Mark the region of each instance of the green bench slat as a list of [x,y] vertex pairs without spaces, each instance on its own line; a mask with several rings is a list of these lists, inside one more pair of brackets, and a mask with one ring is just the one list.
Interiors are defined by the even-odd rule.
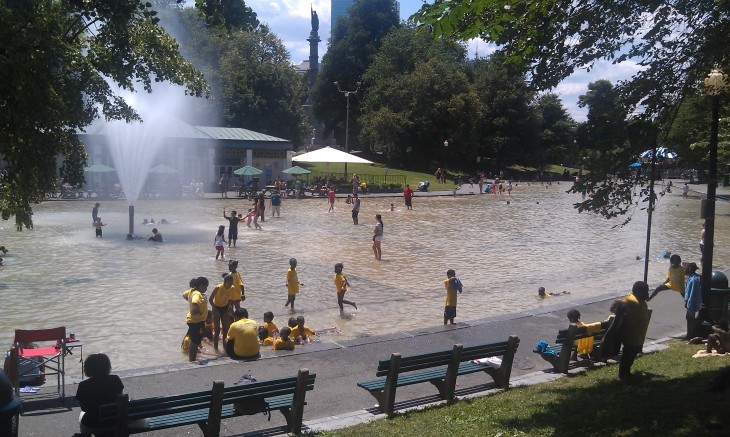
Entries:
[[[192,393],[128,401],[128,420],[149,419],[149,427],[142,429],[129,429],[130,433],[146,432],[207,422],[212,401],[212,391],[201,391]],[[291,408],[294,400],[297,377],[258,382],[239,386],[225,387],[223,395],[222,418],[236,417],[242,415],[235,411],[234,403],[263,398],[268,402],[269,410],[281,410]],[[100,422],[112,427],[116,423],[117,407],[116,403],[100,407]],[[305,383],[305,391],[313,391],[316,374],[309,374]]]
[[[443,379],[446,375],[447,367],[442,367],[431,371],[407,374],[399,374],[397,382],[398,387],[420,383]],[[460,363],[457,374],[462,375],[484,371],[491,367],[474,363],[470,361]],[[375,391],[384,390],[386,378],[381,378],[376,380],[366,381],[357,383],[358,386],[369,391]],[[484,356],[480,356],[482,359]]]

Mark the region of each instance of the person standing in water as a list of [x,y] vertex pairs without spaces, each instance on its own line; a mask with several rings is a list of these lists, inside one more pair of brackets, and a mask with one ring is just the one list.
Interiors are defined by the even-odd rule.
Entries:
[[352,213],[353,224],[358,226],[358,216],[360,209],[361,204],[361,200],[359,198],[357,193],[354,194]]
[[195,361],[199,347],[201,343],[205,329],[205,323],[208,313],[207,300],[205,294],[209,285],[208,279],[204,277],[198,277],[190,282],[191,288],[183,293],[183,297],[189,302],[189,311],[186,318],[188,329],[187,335],[190,337],[190,343],[188,347],[188,353],[189,361]]
[[375,216],[376,220],[376,224],[373,231],[374,233],[373,238],[373,246],[372,246],[376,261],[377,260],[381,260],[382,253],[381,244],[383,236],[383,226],[382,217],[379,213]]
[[92,210],[92,223],[95,223],[98,217],[98,210],[100,206],[100,203],[96,202]]
[[218,230],[214,239],[214,244],[216,251],[216,260],[220,259],[224,261],[224,255],[225,247],[224,245],[226,242],[224,234],[225,230],[225,225],[220,225]]
[[238,227],[239,219],[237,215],[237,211],[233,210],[230,217],[226,215],[226,210],[224,207],[223,212],[223,218],[229,221],[228,242],[228,246],[230,249],[231,245],[236,248],[236,243],[238,231]]
[[345,293],[349,290],[349,283],[347,279],[342,272],[343,272],[344,267],[343,263],[337,263],[334,267],[335,274],[334,279],[338,300],[338,304],[341,313],[344,312],[343,304],[347,304],[352,306],[357,310],[357,306],[354,301],[344,300]]

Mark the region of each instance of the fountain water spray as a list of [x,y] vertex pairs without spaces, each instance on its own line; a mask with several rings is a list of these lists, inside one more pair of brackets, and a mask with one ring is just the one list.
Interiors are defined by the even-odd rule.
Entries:
[[168,132],[170,127],[176,124],[175,118],[168,115],[173,108],[180,108],[186,97],[182,88],[168,85],[159,87],[151,94],[126,94],[125,99],[138,113],[144,122],[137,122],[127,123],[123,121],[115,121],[109,122],[107,132],[107,144],[124,191],[129,209],[129,234],[134,234],[134,205],[142,191],[152,164],[166,138],[170,138],[175,136],[173,132]]

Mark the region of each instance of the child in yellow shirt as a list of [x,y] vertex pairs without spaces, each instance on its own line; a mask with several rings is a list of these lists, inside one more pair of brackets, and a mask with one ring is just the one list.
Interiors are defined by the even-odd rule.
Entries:
[[291,331],[289,327],[285,327],[280,330],[280,338],[274,341],[273,350],[294,350],[295,345],[293,341],[289,338]]
[[263,326],[260,326],[258,331],[258,335],[260,342],[260,344],[265,346],[269,345],[273,345],[275,340],[271,337],[270,338],[268,330]]
[[302,285],[299,281],[296,270],[297,261],[294,257],[289,260],[290,268],[287,273],[286,278],[286,282],[288,297],[285,307],[288,307],[290,304],[292,311],[294,308],[294,303],[296,296],[299,292]]
[[308,327],[304,325],[306,319],[302,316],[298,316],[295,322],[295,326],[291,330],[291,336],[294,340],[296,344],[302,344],[307,343],[311,341],[310,337],[316,335],[315,332]]
[[279,336],[279,330],[277,326],[273,321],[274,315],[270,310],[264,313],[264,319],[263,327],[267,328],[268,336],[269,337],[275,338]]

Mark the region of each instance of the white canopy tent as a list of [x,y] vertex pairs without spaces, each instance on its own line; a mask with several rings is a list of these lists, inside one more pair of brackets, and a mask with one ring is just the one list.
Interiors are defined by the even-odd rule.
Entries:
[[353,163],[370,164],[373,162],[328,146],[323,148],[296,156],[292,158],[292,162],[309,162],[332,163]]
[[347,164],[350,163],[371,164],[373,162],[328,146],[323,148],[296,156],[292,158],[292,162],[308,162],[331,163],[345,163],[345,169],[344,167],[345,176],[347,176]]

